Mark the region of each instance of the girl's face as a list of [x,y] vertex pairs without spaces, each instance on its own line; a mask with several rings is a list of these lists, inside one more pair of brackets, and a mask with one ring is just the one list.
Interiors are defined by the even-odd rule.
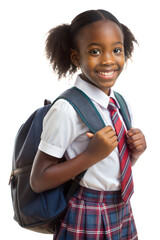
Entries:
[[123,34],[121,30],[117,24],[109,20],[100,20],[83,27],[77,35],[76,40],[78,50],[71,50],[71,56],[72,62],[77,66],[81,68],[82,74],[82,78],[86,81],[96,86],[100,89],[107,94],[109,94],[110,89],[115,83],[118,77],[122,71],[124,66],[125,61],[124,50],[124,39]]

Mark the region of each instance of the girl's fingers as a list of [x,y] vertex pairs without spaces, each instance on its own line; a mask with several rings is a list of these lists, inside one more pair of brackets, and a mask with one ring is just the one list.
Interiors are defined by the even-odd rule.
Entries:
[[107,139],[113,143],[117,142],[118,144],[118,139],[116,133],[111,126],[107,126],[109,127],[106,127],[97,132],[97,134],[95,134],[88,132],[86,134],[88,138],[92,139],[95,135],[100,137],[101,139],[104,138],[102,139]]
[[118,145],[118,140],[117,136],[114,136],[112,139],[113,143],[117,143]]
[[133,136],[134,135],[141,133],[142,132],[138,129],[136,128],[132,128],[126,132],[127,139],[128,138],[129,138]]
[[107,133],[111,131],[113,131],[113,130],[112,126],[109,125],[103,128],[98,132],[102,133]]
[[141,147],[143,144],[143,143],[141,140],[137,140],[129,144],[129,148],[132,150],[133,149],[138,149],[140,145]]
[[[108,136],[112,138],[112,137],[116,135],[116,133],[110,125],[105,127],[104,128],[97,132],[97,133],[102,134],[108,134]],[[85,134],[87,135],[88,138],[93,138],[93,137],[95,134],[89,132]]]
[[90,132],[86,133],[86,134],[88,138],[91,138],[95,135],[92,133],[88,133]]
[[141,134],[136,134],[132,136],[127,138],[127,144],[129,144],[136,141],[141,140],[142,137]]

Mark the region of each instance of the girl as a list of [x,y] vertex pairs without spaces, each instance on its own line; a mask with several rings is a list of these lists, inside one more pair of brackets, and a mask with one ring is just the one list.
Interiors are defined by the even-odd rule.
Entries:
[[[134,128],[126,132],[122,118],[119,112],[119,106],[115,98],[112,88],[123,69],[125,62],[131,57],[133,50],[133,42],[137,42],[130,30],[124,25],[119,22],[111,13],[103,10],[92,10],[81,13],[75,18],[70,25],[62,25],[50,30],[46,44],[46,53],[54,69],[58,74],[59,78],[66,76],[67,73],[74,74],[79,68],[82,72],[77,78],[75,85],[89,96],[97,108],[106,124],[105,127],[93,135],[82,121],[73,108],[67,101],[61,99],[56,102],[45,117],[41,140],[37,154],[35,158],[30,180],[32,189],[36,192],[40,192],[46,190],[54,188],[63,183],[73,178],[84,170],[88,169],[82,180],[78,189],[73,195],[69,202],[67,211],[53,239],[65,240],[77,239],[90,239],[94,240],[107,239],[113,239],[117,240],[124,239],[138,239],[136,228],[130,204],[130,198],[133,192],[133,185],[131,167],[145,150],[146,146],[145,138],[141,130]],[[68,161],[58,164],[56,164],[63,155],[63,153]]]

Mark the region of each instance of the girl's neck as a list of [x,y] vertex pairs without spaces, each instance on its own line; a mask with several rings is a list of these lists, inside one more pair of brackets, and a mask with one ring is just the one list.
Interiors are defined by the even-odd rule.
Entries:
[[93,83],[95,82],[92,82],[87,79],[82,75],[84,74],[80,74],[81,79],[82,79],[86,82],[87,82],[92,85],[104,92],[105,94],[109,96],[110,94],[110,88],[104,89],[103,89],[99,87],[95,84]]

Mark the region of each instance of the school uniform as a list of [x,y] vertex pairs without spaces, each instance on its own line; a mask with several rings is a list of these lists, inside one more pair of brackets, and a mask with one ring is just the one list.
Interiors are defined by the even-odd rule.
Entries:
[[[65,240],[78,239],[96,240],[105,239],[115,240],[126,239],[138,239],[134,219],[129,201],[127,204],[122,201],[121,194],[121,177],[119,156],[118,152],[118,148],[115,148],[108,157],[97,163],[89,168],[80,182],[80,186],[69,201],[68,209],[59,229],[59,231],[56,235],[55,239]],[[66,159],[72,159],[86,149],[89,143],[89,139],[85,134],[90,131],[79,116],[70,104],[66,100],[60,99],[54,104],[45,117],[43,124],[43,130],[39,147],[40,150],[54,157],[60,158],[65,154]],[[108,96],[99,89],[83,80],[78,76],[75,83],[76,86],[87,94],[95,105],[102,117],[106,125],[110,125],[114,128],[108,108],[109,101],[109,97],[112,97],[115,101],[118,107],[119,107],[118,103],[115,98],[114,93],[111,88],[110,96]],[[118,112],[122,122],[123,120],[118,109]]]

